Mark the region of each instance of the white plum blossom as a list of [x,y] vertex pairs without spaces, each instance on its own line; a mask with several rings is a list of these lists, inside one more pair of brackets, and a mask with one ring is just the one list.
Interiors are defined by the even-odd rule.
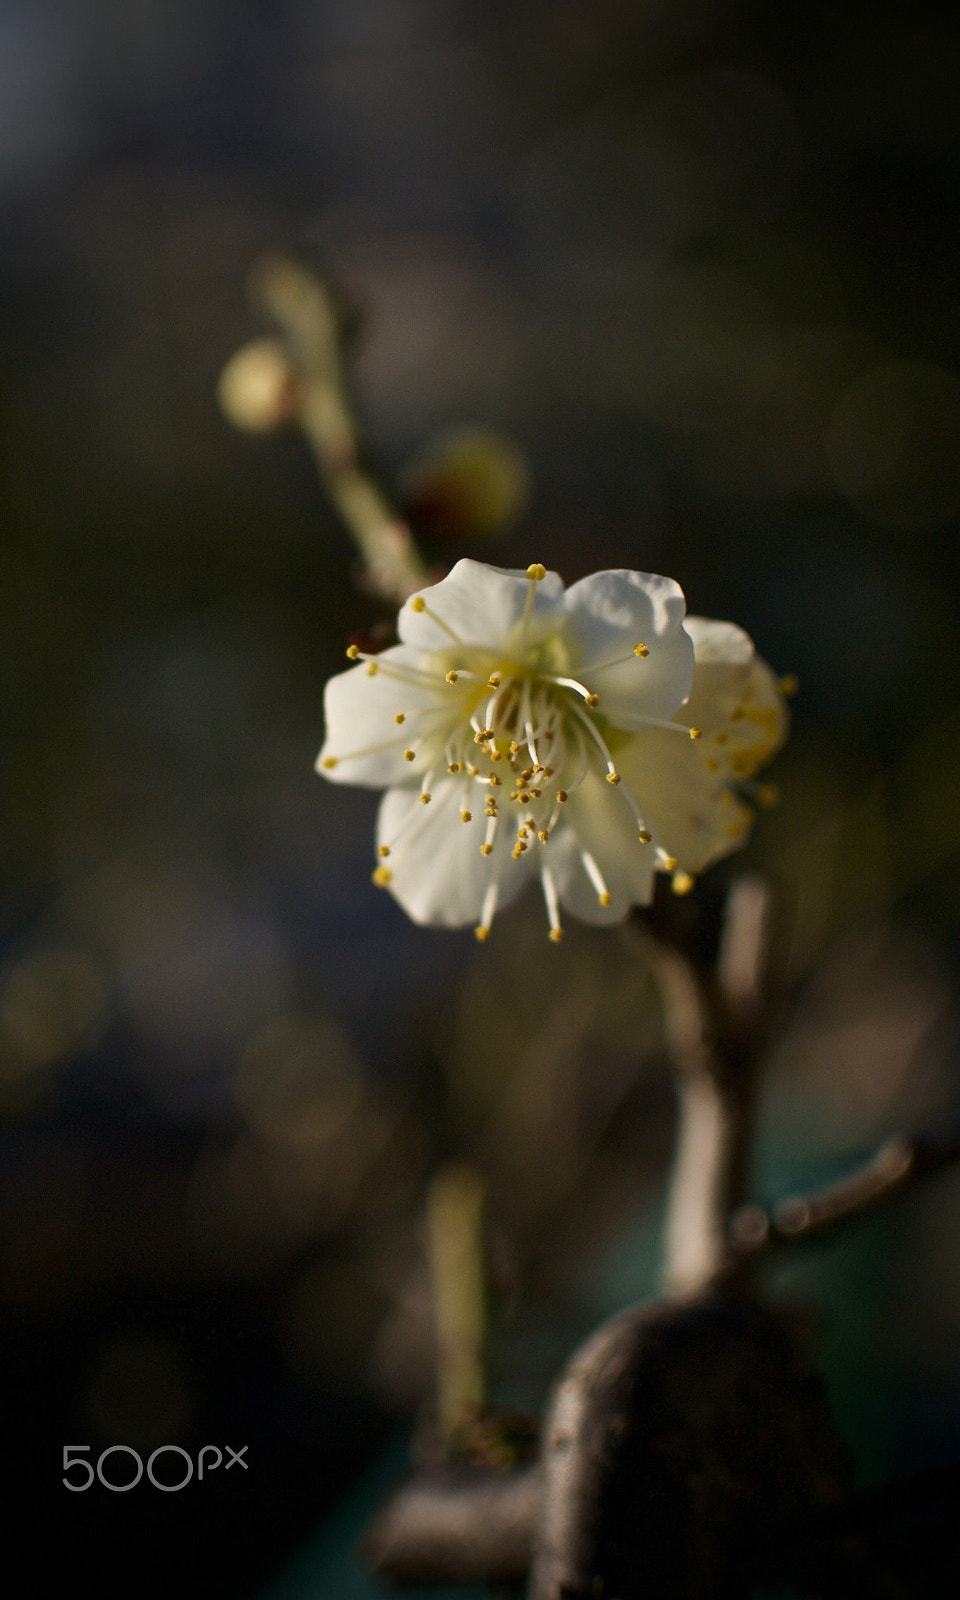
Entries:
[[560,577],[535,563],[524,574],[462,559],[441,582],[410,597],[398,614],[399,643],[374,656],[349,648],[356,665],[329,681],[325,696],[326,737],[316,768],[331,780],[385,789],[377,822],[378,865],[373,875],[418,924],[473,926],[479,940],[488,937],[494,915],[534,876],[541,882],[552,940],[562,937],[560,907],[588,923],[613,923],[652,898],[655,872],[670,873],[678,893],[690,888],[697,873],[744,842],[754,815],[746,800],[753,775],[787,736],[787,714],[781,686],[741,628],[685,615],[684,593],[670,578],[624,570],[599,572],[565,589]]

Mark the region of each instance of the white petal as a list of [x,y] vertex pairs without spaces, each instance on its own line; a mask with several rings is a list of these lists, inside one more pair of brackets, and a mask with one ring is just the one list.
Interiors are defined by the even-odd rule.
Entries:
[[644,730],[617,751],[618,770],[635,795],[657,844],[677,861],[680,868],[694,875],[712,862],[743,846],[754,814],[731,792],[719,776],[710,772],[700,741],[693,741],[665,730]]
[[[566,593],[566,609],[570,620],[576,651],[573,669],[590,690],[599,694],[602,714],[616,726],[630,730],[642,726],[645,718],[671,718],[691,692],[694,672],[694,646],[683,627],[685,603],[681,588],[670,578],[624,570],[599,572],[573,585]],[[638,658],[634,652],[637,645],[644,644],[649,654]]]
[[[758,657],[754,657],[745,688],[736,707],[736,715],[708,738],[701,740],[704,754],[714,759],[719,769],[736,779],[750,777],[774,755],[786,738],[789,730],[789,712],[777,678],[767,663]],[[682,717],[686,721],[688,708],[684,707]]]
[[[461,559],[441,582],[410,598],[398,616],[398,630],[401,640],[424,651],[448,651],[460,644],[496,651],[504,649],[515,639],[529,599],[531,582],[523,571],[497,568],[468,559]],[[557,573],[548,573],[536,586],[525,642],[536,643],[563,618],[563,584]],[[417,612],[411,602],[422,598],[428,609]]]
[[[517,860],[511,856],[516,832],[503,817],[492,855],[485,857],[479,848],[484,841],[483,789],[478,785],[468,789],[463,781],[446,777],[433,787],[431,804],[423,806],[409,789],[389,789],[382,799],[377,824],[377,844],[392,846],[390,855],[382,861],[392,876],[387,886],[411,919],[420,924],[454,927],[478,924],[487,890],[495,878],[499,883],[498,907],[510,903],[530,876],[534,851],[530,849]],[[465,825],[459,818],[463,808],[471,810],[473,820]]]
[[746,691],[754,658],[754,647],[748,635],[734,624],[689,616],[684,624],[693,641],[695,657],[693,686],[688,700],[676,718],[685,725],[699,727],[706,736],[728,721]]
[[[429,766],[437,740],[431,740],[429,750],[422,749],[423,735],[446,726],[444,712],[449,710],[451,722],[455,720],[455,705],[444,697],[451,692],[439,673],[432,682],[421,673],[419,652],[401,645],[383,651],[376,659],[377,671],[372,676],[364,662],[330,679],[325,688],[325,741],[316,764],[322,775],[332,780],[369,787],[383,787],[405,781],[412,782]],[[404,749],[416,748],[418,758],[410,764],[404,760]],[[408,720],[398,725],[396,715],[402,715]]]
[[[653,845],[640,843],[635,815],[621,793],[596,772],[591,772],[563,807],[563,817],[544,849],[544,859],[551,867],[562,904],[578,919],[597,924],[621,922],[633,905],[650,903],[655,859]],[[597,887],[584,863],[584,853],[592,857],[611,900],[607,906],[600,903]]]

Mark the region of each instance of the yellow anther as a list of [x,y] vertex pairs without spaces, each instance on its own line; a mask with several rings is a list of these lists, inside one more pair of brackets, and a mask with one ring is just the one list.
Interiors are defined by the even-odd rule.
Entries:
[[492,673],[488,679],[488,686],[492,688],[498,688],[502,682],[500,673]]
[[677,862],[675,858],[671,856],[665,856],[663,859],[663,867],[669,872],[673,872],[677,866]]
[[528,836],[528,829],[522,825],[518,831],[518,839],[525,840]]
[[523,842],[518,841],[512,852],[512,857],[516,860],[520,858],[520,857],[527,847]]
[[566,790],[560,789],[557,793],[557,802],[562,804],[566,802],[568,798],[568,794]]
[[367,665],[367,675],[370,677],[376,676],[379,670],[378,664],[374,661],[369,661]]
[[408,749],[403,752],[403,758],[409,762],[415,760],[415,751],[411,749]]
[[519,751],[521,747],[516,741],[511,741],[509,747],[510,754],[515,756]]
[[689,736],[691,740],[698,740],[701,736],[701,731],[699,727],[694,726],[689,729]]
[[589,693],[585,698],[585,704],[589,707],[593,708],[597,706],[599,702],[599,695],[595,693]]
[[789,697],[795,696],[799,689],[799,680],[796,674],[788,674],[780,679],[779,685],[780,691],[784,696]]
[[467,764],[466,770],[469,776],[475,777],[479,775],[479,768],[474,765]]
[[482,729],[477,732],[474,737],[474,742],[479,745],[483,744],[488,740],[495,737],[495,729]]
[[650,654],[648,646],[644,643],[640,641],[634,648],[633,652],[636,657],[641,658],[645,658]]
[[501,786],[502,781],[498,775],[491,773],[488,778],[488,781],[491,786]]
[[641,828],[638,833],[638,837],[641,843],[650,843],[652,836],[648,830],[644,828]]
[[538,582],[544,579],[546,572],[545,567],[539,563],[533,563],[526,569],[526,575],[529,580]]
[[391,854],[390,846],[383,844],[378,847],[378,854],[382,857],[387,857]]
[[496,762],[502,760],[502,752],[494,747],[489,750],[489,759]]
[[607,772],[606,781],[610,784],[614,786],[618,785],[621,781],[620,776],[616,771]]
[[472,813],[468,810],[462,810],[460,814],[461,823],[469,823],[472,819]]
[[480,925],[474,928],[474,934],[477,941],[483,943],[489,938],[490,930],[487,926]]
[[394,720],[397,725],[402,725],[406,719],[406,714],[402,712],[399,712],[394,715]]
[[358,659],[360,653],[357,644],[351,644],[346,649],[346,654],[348,658],[354,661]]
[[563,939],[563,929],[559,927],[550,928],[548,936],[551,942],[558,943]]
[[418,797],[421,803],[425,805],[431,802],[432,796],[429,792],[422,792]]
[[426,608],[426,602],[422,596],[417,596],[411,599],[410,604],[411,610],[418,614],[424,612]]
[[520,804],[524,805],[528,804],[531,798],[530,794],[526,792],[518,792],[516,797]]
[[534,786],[529,792],[530,796],[535,799],[540,797],[542,792],[540,788]]
[[386,887],[392,880],[393,875],[391,869],[385,866],[378,866],[371,875],[372,881],[377,887]]
[[542,843],[546,843],[549,837],[549,832],[545,829],[540,829],[537,834],[538,840]]
[[695,879],[689,874],[683,871],[677,871],[673,874],[672,881],[672,889],[675,894],[680,895],[687,895],[695,886]]
[[333,756],[329,756],[324,759],[322,764],[324,769],[331,770],[337,766],[339,758]]
[[611,897],[608,891],[604,891],[598,895],[599,905],[606,907],[611,903]]
[[493,848],[492,843],[486,842],[480,846],[480,853],[486,857],[488,857],[492,854]]
[[448,773],[451,775],[457,775],[462,770],[462,765],[457,762],[453,762],[448,765]]
[[454,670],[450,669],[445,676],[445,681],[449,684],[455,684],[458,680],[458,673]]

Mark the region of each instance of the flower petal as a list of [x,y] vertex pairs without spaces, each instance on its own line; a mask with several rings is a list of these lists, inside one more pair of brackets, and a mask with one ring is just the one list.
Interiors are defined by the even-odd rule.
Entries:
[[658,844],[687,873],[698,874],[709,864],[741,846],[755,815],[708,766],[699,744],[664,730],[643,730],[617,750],[617,765],[623,781],[629,785]]
[[[546,845],[544,859],[550,864],[561,902],[578,919],[598,925],[622,921],[633,905],[646,904],[651,900],[655,857],[652,845],[640,842],[636,818],[623,796],[598,773],[591,771],[563,807],[563,817]],[[584,859],[590,857],[609,896],[609,904],[602,905],[597,884]]]
[[689,698],[675,719],[685,725],[699,727],[704,735],[712,733],[730,719],[747,689],[754,657],[753,643],[747,634],[734,624],[697,617],[687,617],[684,627],[693,640],[695,660],[693,684]]
[[377,845],[391,848],[383,864],[391,872],[387,887],[415,923],[454,927],[478,924],[489,885],[499,882],[498,905],[504,906],[514,899],[531,874],[533,849],[513,859],[514,832],[503,818],[490,857],[481,853],[485,830],[481,804],[467,805],[474,819],[464,825],[459,814],[473,795],[463,781],[446,777],[434,786],[431,804],[422,807],[408,788],[389,788],[381,803],[377,824]]
[[[567,590],[565,603],[575,644],[574,670],[600,698],[601,710],[608,721],[623,729],[643,727],[644,719],[672,717],[690,693],[694,675],[694,648],[683,626],[685,602],[681,588],[671,579],[621,569],[592,574]],[[638,644],[646,646],[646,654],[638,656],[635,651]]]
[[[703,753],[714,760],[718,771],[728,773],[736,780],[750,777],[773,756],[786,739],[789,729],[789,712],[776,675],[762,658],[754,657],[744,691],[730,720],[708,738],[702,739]],[[686,722],[688,708],[684,707],[682,715]]]
[[[383,651],[374,663],[360,664],[330,679],[325,688],[325,742],[316,763],[317,770],[333,781],[372,787],[415,781],[429,766],[435,740],[424,749],[424,735],[445,726],[444,712],[454,718],[456,709],[444,697],[450,693],[441,674],[432,679],[422,672],[420,653],[402,644]],[[404,749],[415,748],[416,758],[411,764],[404,760]],[[398,715],[407,719],[403,725],[397,722]]]
[[[521,570],[501,569],[468,559],[461,559],[440,582],[410,598],[398,614],[398,632],[402,641],[423,651],[449,651],[456,643],[496,651],[504,650],[516,638],[530,595],[531,580]],[[534,644],[563,619],[563,583],[556,573],[549,572],[536,585],[525,641]],[[426,601],[426,610],[416,611],[415,602]]]

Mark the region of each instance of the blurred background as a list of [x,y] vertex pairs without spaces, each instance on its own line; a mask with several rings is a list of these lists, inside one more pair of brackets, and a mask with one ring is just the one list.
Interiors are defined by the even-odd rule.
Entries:
[[[240,343],[272,330],[245,292],[249,266],[266,247],[298,248],[323,266],[356,316],[354,383],[368,442],[385,479],[415,492],[433,441],[466,424],[498,430],[522,452],[533,488],[526,511],[504,534],[420,509],[431,561],[546,562],[569,581],[607,564],[665,572],[681,581],[692,612],[736,619],[778,669],[799,674],[793,739],[773,770],[783,801],[762,817],[744,864],[769,872],[779,893],[781,1013],[762,1109],[755,1182],[766,1199],[841,1171],[891,1129],[956,1122],[960,856],[960,561],[959,22],[928,2],[684,0],[0,0],[0,419],[4,756],[0,946],[0,1297],[12,1512],[30,1510],[28,1595],[89,1573],[102,1593],[348,1598],[370,1593],[348,1557],[363,1506],[402,1465],[402,1438],[433,1377],[422,1207],[430,1175],[450,1157],[475,1163],[489,1180],[497,1397],[536,1408],[561,1361],[600,1315],[653,1291],[674,1105],[651,986],[630,931],[571,931],[552,948],[536,902],[503,914],[491,943],[414,927],[369,881],[375,796],[317,780],[323,686],[352,634],[375,630],[385,614],[352,583],[353,549],[322,496],[302,438],[242,436],[217,411],[217,375]],[[945,1173],[879,1218],[793,1258],[770,1278],[822,1366],[864,1485],[960,1458],[960,1178]],[[248,1465],[171,1494],[62,1488],[62,1446],[248,1445]],[[958,1553],[936,1520],[910,1557],[923,1593],[943,1594]],[[697,890],[709,923],[733,868],[722,867]]]

